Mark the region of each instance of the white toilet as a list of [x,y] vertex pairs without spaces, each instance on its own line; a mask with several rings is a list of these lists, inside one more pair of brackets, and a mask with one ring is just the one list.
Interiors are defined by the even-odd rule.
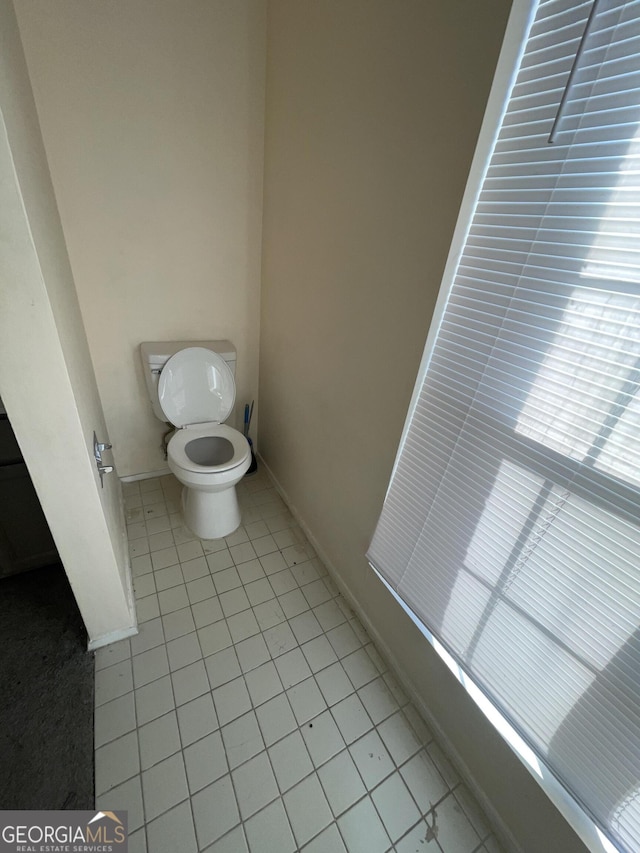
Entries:
[[177,428],[167,444],[168,467],[183,485],[182,500],[185,524],[199,537],[205,539],[223,538],[233,532],[241,523],[235,487],[251,465],[251,450],[243,434],[224,423],[233,410],[235,399],[235,348],[227,341],[198,341],[194,342],[150,342],[141,344],[141,356],[154,414]]

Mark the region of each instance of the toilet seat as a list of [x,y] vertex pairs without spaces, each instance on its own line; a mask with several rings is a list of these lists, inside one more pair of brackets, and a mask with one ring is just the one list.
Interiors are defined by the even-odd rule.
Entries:
[[[244,464],[250,456],[250,447],[244,436],[238,431],[224,424],[211,423],[177,430],[168,442],[167,451],[173,463],[184,471],[200,474],[211,474],[227,472]],[[202,464],[192,459],[187,446],[192,442],[208,438],[220,438],[230,443],[232,455],[228,459],[216,464]]]
[[207,423],[223,423],[229,417],[235,402],[235,381],[231,370],[223,358],[217,353],[203,347],[187,347],[170,357],[163,368],[158,381],[158,396],[160,405],[169,422],[178,427],[182,427]]
[[179,351],[168,360],[161,373],[158,384],[158,394],[161,407],[167,418],[174,426],[179,427],[169,441],[167,451],[172,462],[183,471],[203,475],[229,472],[245,463],[250,454],[248,442],[239,432],[223,423],[231,412],[235,401],[235,383],[233,374],[225,361],[219,354],[202,347],[190,347]]

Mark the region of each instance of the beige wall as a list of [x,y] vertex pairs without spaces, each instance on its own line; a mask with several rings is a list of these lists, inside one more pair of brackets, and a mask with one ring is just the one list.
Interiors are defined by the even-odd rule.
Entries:
[[16,0],[16,9],[46,149],[98,385],[120,476],[161,469],[164,464],[159,448],[163,425],[152,416],[136,347],[144,340],[231,339],[238,349],[237,378],[239,404],[257,395],[264,77],[264,0],[209,2],[205,0],[110,0],[104,3],[81,0]]
[[289,499],[350,592],[413,684],[479,784],[525,851],[578,851],[582,846],[372,573],[364,557],[385,493],[454,228],[510,5],[509,0],[399,0],[273,0],[269,3],[260,372],[260,450]]
[[93,647],[136,631],[120,485],[116,476],[107,477],[102,489],[91,450],[94,429],[104,442],[108,439],[57,209],[14,13],[10,0],[0,1],[0,247],[0,391],[81,612]]

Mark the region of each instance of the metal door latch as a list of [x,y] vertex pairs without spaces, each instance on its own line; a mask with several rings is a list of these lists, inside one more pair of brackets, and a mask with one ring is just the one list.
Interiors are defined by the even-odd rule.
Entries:
[[95,431],[94,431],[93,436],[94,456],[99,474],[102,489],[104,487],[103,476],[114,471],[114,466],[103,464],[102,455],[103,451],[112,449],[112,445],[107,443],[102,443],[98,441]]

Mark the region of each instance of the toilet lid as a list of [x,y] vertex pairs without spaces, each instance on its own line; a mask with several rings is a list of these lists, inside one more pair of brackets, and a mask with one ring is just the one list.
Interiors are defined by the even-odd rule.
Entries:
[[158,385],[158,393],[160,405],[169,422],[178,427],[202,423],[223,423],[231,413],[235,400],[235,382],[231,370],[223,358],[218,354],[202,347],[191,347],[180,351],[168,359],[160,375]]

